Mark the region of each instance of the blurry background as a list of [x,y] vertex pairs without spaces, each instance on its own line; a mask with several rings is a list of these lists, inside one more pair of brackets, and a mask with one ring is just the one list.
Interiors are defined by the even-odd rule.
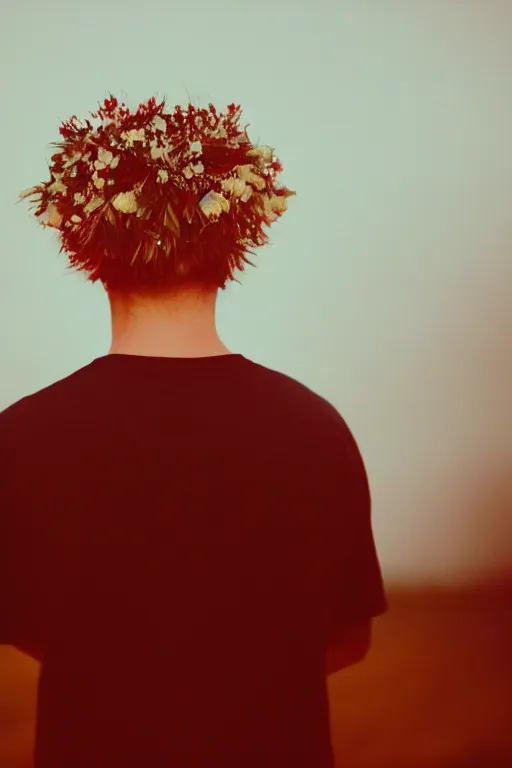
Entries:
[[[127,3],[93,0],[80,7],[58,0],[23,0],[3,12],[0,34],[3,170],[0,180],[0,327],[2,331],[0,409],[107,353],[111,337],[108,304],[101,288],[66,270],[55,232],[40,228],[25,204],[14,205],[19,191],[48,178],[47,162],[61,121],[75,114],[84,117],[112,92],[133,108],[153,94],[173,104],[241,104],[251,141],[273,146],[284,167],[282,182],[298,192],[287,213],[271,230],[272,244],[258,253],[257,265],[219,296],[218,322],[221,339],[232,350],[299,379],[332,402],[351,425],[364,456],[372,488],[375,534],[391,601],[391,612],[377,622],[374,650],[366,663],[329,679],[334,743],[347,768],[512,766],[512,726],[506,704],[510,689],[512,518],[512,0],[316,0],[216,1]],[[38,665],[11,648],[0,648],[0,768],[29,767]]]

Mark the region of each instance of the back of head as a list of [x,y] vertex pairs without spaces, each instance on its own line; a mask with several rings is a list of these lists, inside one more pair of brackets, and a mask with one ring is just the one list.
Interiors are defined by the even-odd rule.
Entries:
[[239,127],[241,109],[232,103],[223,115],[210,104],[208,109],[175,107],[174,113],[165,113],[165,100],[159,103],[152,97],[132,113],[113,96],[89,119],[81,121],[74,116],[59,127],[63,141],[53,144],[59,151],[51,157],[50,180],[20,194],[21,199],[30,198],[37,206],[35,213],[42,225],[59,229],[62,250],[66,251],[72,267],[84,272],[92,283],[100,279],[108,291],[154,294],[192,284],[221,290],[246,263],[254,265],[247,257],[251,249],[269,242],[263,227],[269,226],[287,210],[287,198],[295,193],[276,184],[276,177],[283,169],[270,147],[251,145],[246,130]]

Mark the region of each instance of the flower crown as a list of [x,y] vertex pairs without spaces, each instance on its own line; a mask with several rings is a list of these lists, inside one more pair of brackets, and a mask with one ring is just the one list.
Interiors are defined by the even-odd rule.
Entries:
[[178,275],[185,276],[189,270],[186,259],[197,264],[204,258],[218,278],[224,261],[225,279],[233,279],[233,267],[241,268],[247,249],[269,242],[261,227],[269,226],[287,210],[287,198],[296,193],[276,185],[276,177],[283,169],[270,147],[251,145],[245,129],[239,127],[241,108],[232,103],[225,114],[219,113],[211,103],[208,109],[175,107],[173,114],[164,113],[165,99],[158,104],[153,96],[133,113],[112,95],[91,118],[81,121],[74,115],[58,129],[64,141],[50,144],[58,149],[49,168],[51,179],[21,193],[20,199],[28,198],[37,204],[35,215],[43,226],[59,229],[62,247],[73,265],[88,272],[90,280],[114,278],[108,264],[117,260],[117,275],[129,268],[140,275],[154,268],[155,274],[166,275],[166,265],[173,264]]

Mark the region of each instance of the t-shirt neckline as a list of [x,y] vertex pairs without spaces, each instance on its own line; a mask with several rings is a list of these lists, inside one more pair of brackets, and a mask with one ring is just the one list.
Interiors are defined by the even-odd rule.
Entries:
[[224,365],[228,363],[236,364],[247,359],[241,353],[230,353],[198,357],[179,357],[153,356],[119,353],[110,353],[96,358],[92,362],[96,364],[106,361],[116,364],[128,365],[135,366],[139,368],[146,367],[191,367],[219,365]]

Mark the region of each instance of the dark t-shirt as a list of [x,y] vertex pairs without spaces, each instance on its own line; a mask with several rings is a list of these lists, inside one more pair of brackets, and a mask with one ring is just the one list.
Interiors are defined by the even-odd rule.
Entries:
[[38,690],[36,768],[326,768],[332,765],[325,669],[326,645],[344,625],[383,613],[386,603],[371,529],[369,486],[359,450],[345,422],[333,406],[298,381],[235,354],[208,358],[158,358],[114,354],[101,357],[68,377],[12,405],[0,414],[0,643],[42,647],[43,657]]

